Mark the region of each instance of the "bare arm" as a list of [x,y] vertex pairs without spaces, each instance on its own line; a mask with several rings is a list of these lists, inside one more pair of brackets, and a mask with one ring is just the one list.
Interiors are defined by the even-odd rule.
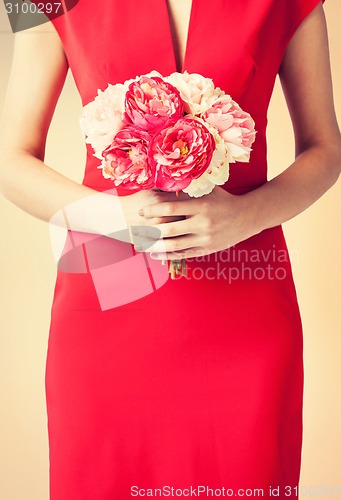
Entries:
[[[144,219],[137,213],[142,205],[162,200],[161,194],[154,191],[146,191],[123,197],[100,193],[75,182],[59,173],[44,163],[46,138],[52,117],[68,71],[68,65],[60,39],[51,22],[16,34],[11,74],[0,129],[0,190],[5,197],[25,211],[42,220],[49,221],[54,215],[72,204],[72,221],[68,221],[73,229],[103,234],[109,234],[121,229],[127,225],[144,224]],[[108,182],[108,190],[114,186]],[[156,223],[162,219],[155,219]]]
[[88,188],[79,185],[63,176],[43,163],[47,133],[53,113],[67,74],[68,66],[58,35],[48,23],[39,27],[16,34],[12,67],[1,125],[0,142],[0,184],[3,195],[22,209],[41,219],[49,220],[54,213],[69,203],[92,193]]
[[256,223],[261,229],[281,224],[306,209],[328,190],[336,181],[340,173],[341,163],[341,139],[334,109],[326,24],[322,5],[319,5],[302,24],[295,34],[287,49],[281,66],[280,78],[295,131],[296,160],[289,168],[259,189],[249,194],[249,201],[258,208],[254,214]]
[[[144,215],[147,219],[151,217],[173,215],[184,215],[188,218],[184,221],[158,225],[162,236],[167,239],[162,246],[157,242],[151,250],[155,252],[162,252],[166,250],[169,258],[179,258],[179,252],[184,257],[193,257],[218,251],[235,244],[265,229],[276,226],[299,214],[313,203],[335,183],[340,173],[341,161],[341,140],[334,110],[326,24],[322,5],[318,5],[301,25],[290,42],[281,65],[280,76],[294,128],[296,144],[296,161],[278,176],[259,188],[240,196],[232,195],[217,187],[209,194],[200,199],[144,207]],[[164,254],[160,255],[155,258],[165,258]]]

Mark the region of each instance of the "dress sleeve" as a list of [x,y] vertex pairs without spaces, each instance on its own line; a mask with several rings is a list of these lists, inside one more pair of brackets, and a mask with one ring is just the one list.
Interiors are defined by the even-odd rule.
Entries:
[[325,0],[285,0],[288,8],[286,12],[286,18],[284,38],[284,50],[288,44],[298,28],[306,18],[319,4],[323,4]]

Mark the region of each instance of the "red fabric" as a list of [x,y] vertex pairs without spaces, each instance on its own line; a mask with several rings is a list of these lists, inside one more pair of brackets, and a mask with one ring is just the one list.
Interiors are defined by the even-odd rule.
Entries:
[[[279,499],[296,498],[294,487],[298,484],[301,452],[303,375],[301,323],[286,245],[281,228],[276,226],[236,246],[239,255],[222,252],[188,262],[189,279],[169,280],[155,291],[133,302],[101,311],[93,270],[88,261],[75,272],[59,269],[52,312],[46,372],[46,389],[50,451],[50,500],[122,500],[131,498],[130,487],[153,488],[168,486],[186,488],[204,485],[215,488],[264,488],[263,498],[270,498],[269,487],[281,487]],[[319,2],[315,0],[210,0],[193,0],[184,69],[210,77],[254,117],[258,133],[250,164],[232,164],[230,177],[224,188],[232,193],[241,194],[266,182],[267,170],[265,137],[268,106],[276,76],[286,47],[298,26]],[[135,1],[131,0],[81,0],[69,13],[53,21],[63,42],[68,61],[84,104],[92,100],[98,90],[155,69],[166,75],[176,70],[166,0]],[[112,188],[110,181],[104,179],[90,148],[83,183],[100,191]],[[134,275],[127,275],[127,287],[134,288]],[[122,290],[112,288],[113,299],[120,296]],[[292,487],[291,497],[285,487]]]

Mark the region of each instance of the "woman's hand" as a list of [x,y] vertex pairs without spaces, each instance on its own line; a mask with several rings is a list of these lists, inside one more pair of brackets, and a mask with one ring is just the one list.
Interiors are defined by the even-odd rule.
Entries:
[[141,210],[146,206],[154,207],[154,205],[159,205],[167,202],[174,203],[189,198],[189,196],[181,192],[177,197],[176,192],[164,192],[156,189],[143,190],[124,196],[119,197],[120,202],[126,221],[127,227],[142,226],[148,225],[149,226],[180,220],[184,217],[176,215],[172,216],[153,215],[148,218],[141,216]]
[[[107,194],[100,193],[93,197],[89,197],[85,204],[87,208],[83,209],[82,213],[86,214],[86,218],[89,226],[90,214],[93,214],[92,218],[94,221],[92,226],[99,228],[99,233],[115,239],[129,243],[133,243],[136,247],[143,246],[147,249],[152,244],[161,237],[161,231],[157,228],[163,224],[181,220],[185,217],[175,215],[173,216],[160,216],[156,215],[148,218],[141,216],[141,211],[144,206],[152,207],[167,203],[176,203],[189,197],[181,192],[178,197],[175,192],[163,192],[156,189],[143,190],[124,196],[119,196],[107,193]],[[141,238],[137,233],[143,230],[148,225],[148,233],[150,236],[148,240],[143,236]],[[109,214],[109,216],[103,217],[103,214]]]
[[[229,193],[217,186],[211,193],[200,198],[183,197],[173,201],[166,198],[159,202],[147,205],[142,208],[140,215],[145,223],[138,228],[134,228],[133,233],[140,239],[135,244],[135,250],[140,251],[146,251],[151,252],[151,257],[158,259],[171,259],[190,258],[210,254],[234,245],[258,232],[252,221],[252,209],[249,205],[248,198],[242,195],[238,196]],[[156,224],[152,221],[163,218],[166,222]],[[169,222],[173,217],[181,217],[181,221]]]

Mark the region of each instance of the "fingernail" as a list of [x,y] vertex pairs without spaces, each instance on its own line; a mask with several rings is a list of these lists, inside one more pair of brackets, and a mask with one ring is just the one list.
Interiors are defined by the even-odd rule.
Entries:
[[139,251],[143,251],[143,246],[141,245],[136,245],[134,246],[135,250],[139,252]]
[[159,254],[154,252],[151,252],[150,255],[151,258],[157,259],[159,256]]
[[133,227],[132,230],[132,234],[136,236],[137,235],[139,235],[139,230],[137,228]]
[[139,213],[139,215],[143,217],[144,215],[144,210],[142,209],[140,209],[138,213]]

